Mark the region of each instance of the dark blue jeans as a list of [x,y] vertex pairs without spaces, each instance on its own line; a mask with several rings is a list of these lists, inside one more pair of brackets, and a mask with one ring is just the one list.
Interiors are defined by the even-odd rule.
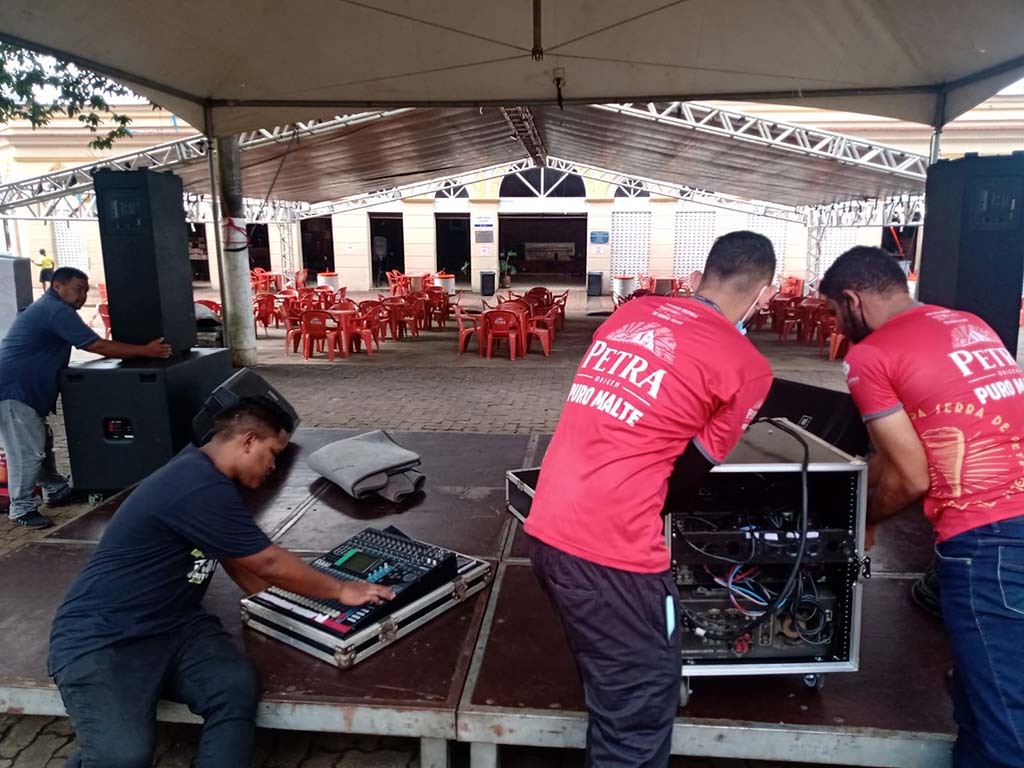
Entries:
[[558,613],[581,679],[588,713],[586,768],[663,768],[669,761],[673,722],[678,707],[681,678],[681,635],[675,616],[678,611],[678,593],[671,573],[634,573],[606,567],[567,554],[531,538],[530,558],[535,572]]
[[151,768],[156,738],[156,705],[162,697],[185,703],[192,712],[205,718],[195,765],[199,768],[247,768],[251,767],[257,702],[261,689],[255,671],[216,620],[208,618],[173,636],[160,636],[114,645],[86,655],[61,668],[55,676],[65,707],[74,724],[79,750],[68,759],[65,768]]
[[955,768],[1024,767],[1024,516],[977,528],[954,537],[937,546],[943,617],[955,658],[956,667],[953,685],[954,717],[959,727],[958,738],[954,750]]

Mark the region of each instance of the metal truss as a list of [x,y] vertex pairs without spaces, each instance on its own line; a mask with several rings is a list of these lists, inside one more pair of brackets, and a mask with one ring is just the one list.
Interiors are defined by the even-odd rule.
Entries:
[[747,200],[696,188],[624,174],[560,158],[548,157],[547,167],[554,170],[575,173],[583,177],[617,186],[625,190],[644,190],[657,195],[689,201],[710,207],[719,208],[803,224],[806,220],[805,212],[795,207]]
[[671,102],[665,103],[592,105],[592,108],[635,117],[706,133],[728,137],[803,155],[826,158],[916,181],[924,181],[928,165],[926,156],[828,131],[778,122],[697,102]]
[[[209,139],[199,134],[135,152],[0,185],[0,212],[21,208],[29,208],[31,218],[46,218],[42,204],[67,196],[80,196],[92,188],[92,174],[101,169],[122,170],[135,170],[143,168],[166,170],[206,159]],[[411,110],[406,108],[358,113],[321,120],[302,122],[244,133],[239,138],[240,151],[245,151],[276,143],[287,143],[390,117]]]
[[[73,197],[65,196],[52,201],[44,208],[40,208],[41,204],[21,207],[12,212],[0,213],[0,220],[77,221],[96,221],[95,195],[90,191]],[[285,201],[265,201],[260,199],[244,198],[246,223],[290,223],[300,220],[302,212],[309,208],[308,204]],[[186,221],[193,223],[208,223],[214,221],[211,196],[189,193],[183,196],[183,205]]]
[[521,143],[529,155],[538,166],[543,166],[546,155],[546,150],[535,124],[532,113],[528,107],[499,108],[501,113],[516,139]]
[[177,167],[191,161],[199,161],[206,157],[209,142],[204,136],[196,135],[187,138],[154,146],[143,150],[22,180],[0,185],[0,212],[18,208],[28,208],[32,218],[46,218],[44,212],[49,208],[43,204],[62,198],[82,199],[86,192],[91,192],[93,184],[92,174],[100,169],[123,170],[136,170],[142,168],[160,169]]
[[885,226],[922,225],[924,217],[925,205],[924,195],[908,195],[899,197],[870,200],[860,200],[806,208],[808,226],[836,227]]
[[291,223],[279,223],[274,224],[278,231],[279,241],[281,254],[282,270],[286,276],[292,276],[297,271],[293,237],[294,225]]
[[526,170],[535,167],[532,157],[499,164],[474,171],[381,190],[376,192],[357,195],[336,201],[312,204],[298,215],[300,219],[328,216],[335,214],[348,212],[408,198],[422,196],[487,180]]

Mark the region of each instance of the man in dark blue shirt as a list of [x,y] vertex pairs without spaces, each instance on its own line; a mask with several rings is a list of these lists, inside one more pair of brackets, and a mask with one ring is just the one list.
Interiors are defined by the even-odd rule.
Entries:
[[138,768],[151,765],[156,735],[155,709],[161,696],[182,701],[205,720],[196,763],[203,768],[250,767],[256,708],[260,690],[254,671],[216,618],[204,611],[200,604],[219,561],[247,595],[273,584],[291,592],[358,605],[394,597],[390,589],[371,583],[339,581],[314,569],[293,554],[272,544],[251,518],[238,487],[258,488],[274,469],[276,455],[287,445],[290,424],[283,412],[260,401],[245,399],[216,418],[212,441],[199,448],[191,446],[140,484],[116,512],[93,556],[70,589],[55,618],[50,641],[49,667],[77,732],[79,751],[66,764],[75,767]]
[[160,338],[142,346],[101,339],[76,314],[85,303],[89,288],[87,275],[76,269],[66,267],[54,271],[50,290],[18,315],[0,345],[0,435],[7,457],[10,500],[9,518],[16,524],[34,528],[48,528],[51,522],[39,512],[34,492],[37,484],[42,486],[46,504],[52,507],[67,503],[73,496],[66,478],[57,472],[52,450],[52,434],[46,421],[48,414],[55,412],[61,372],[69,364],[71,345],[105,357],[125,358],[140,357],[167,358],[172,350]]

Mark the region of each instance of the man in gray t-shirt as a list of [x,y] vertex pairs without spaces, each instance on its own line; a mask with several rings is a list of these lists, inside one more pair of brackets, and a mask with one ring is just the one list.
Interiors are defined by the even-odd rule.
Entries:
[[167,358],[172,349],[159,338],[143,346],[101,339],[82,321],[77,312],[85,303],[89,288],[87,274],[66,266],[54,272],[50,289],[17,317],[0,344],[0,439],[6,454],[10,500],[9,518],[16,524],[33,528],[48,528],[51,522],[39,513],[34,491],[37,484],[42,486],[46,505],[53,507],[67,503],[73,495],[65,477],[57,473],[52,450],[52,433],[46,421],[48,414],[55,412],[61,371],[68,366],[72,346],[106,357],[123,358],[145,357]]

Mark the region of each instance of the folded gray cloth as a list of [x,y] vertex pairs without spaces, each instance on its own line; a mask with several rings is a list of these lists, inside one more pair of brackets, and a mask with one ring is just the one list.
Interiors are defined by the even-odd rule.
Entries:
[[357,499],[365,499],[375,493],[390,501],[398,502],[421,489],[425,482],[425,476],[413,468],[420,465],[420,456],[400,446],[384,431],[376,430],[332,443],[314,452],[308,459],[309,466],[324,477],[336,483],[347,493]]

